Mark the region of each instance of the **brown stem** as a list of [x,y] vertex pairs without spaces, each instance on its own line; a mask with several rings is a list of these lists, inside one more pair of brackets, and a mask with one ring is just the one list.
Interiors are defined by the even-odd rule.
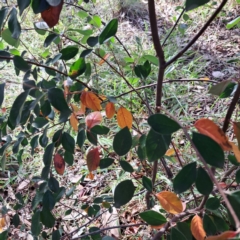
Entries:
[[228,0],[223,0],[222,2],[216,10],[205,24],[200,30],[193,38],[182,50],[166,63],[166,67],[173,63],[175,61],[183,55],[198,39],[204,32],[207,29],[211,23],[213,21],[223,8],[224,7]]

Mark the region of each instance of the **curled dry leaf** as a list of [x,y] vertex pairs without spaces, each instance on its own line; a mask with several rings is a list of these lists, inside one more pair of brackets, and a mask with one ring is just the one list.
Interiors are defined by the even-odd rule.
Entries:
[[74,131],[78,131],[78,120],[75,115],[76,114],[72,113],[69,120],[70,120],[70,124],[74,130]]
[[58,23],[59,19],[63,4],[63,0],[62,0],[60,4],[57,6],[51,6],[46,10],[41,13],[41,15],[43,19],[48,25],[51,29],[53,27]]
[[101,66],[106,60],[110,55],[108,52],[99,62],[98,64]]
[[219,126],[218,126],[212,121],[208,119],[198,119],[200,120],[196,121],[194,125],[200,133],[206,135],[211,138],[215,141],[221,146],[224,151],[231,151],[232,149],[232,147],[225,134],[220,128]]
[[54,165],[55,169],[58,174],[63,175],[65,168],[65,162],[63,158],[60,154],[56,154],[54,157]]
[[183,210],[183,205],[181,201],[177,196],[175,193],[170,192],[166,191],[162,191],[162,192],[156,194],[156,196],[158,199],[160,203],[163,208],[163,209],[172,214],[177,214],[182,212]]
[[192,234],[195,238],[197,240],[204,240],[206,235],[206,233],[203,227],[203,222],[201,218],[197,215],[196,215],[192,218],[191,225],[191,230]]
[[115,112],[115,107],[114,103],[110,102],[108,102],[105,108],[107,118],[110,119],[114,116]]
[[102,116],[100,112],[93,112],[89,114],[88,114],[86,118],[85,117],[86,126],[90,129],[96,125],[100,124],[102,121]]
[[93,148],[95,149],[90,150],[87,155],[87,164],[89,172],[91,173],[91,172],[96,170],[99,165],[100,161],[100,154],[98,148]]
[[169,148],[171,149],[168,149],[166,153],[165,154],[165,155],[170,157],[171,156],[175,155],[175,150],[173,148]]
[[207,237],[206,240],[225,240],[235,237],[237,235],[236,232],[232,231],[227,231],[225,232],[224,232],[221,234],[220,235]]
[[126,125],[129,129],[132,128],[133,117],[132,116],[131,112],[129,112],[126,108],[122,107],[121,106],[118,110],[117,115],[117,119],[118,125],[122,128],[126,127]]
[[94,111],[100,111],[102,109],[101,104],[102,101],[99,99],[97,95],[92,92],[84,91],[83,91],[80,98],[81,102],[88,108],[89,108]]

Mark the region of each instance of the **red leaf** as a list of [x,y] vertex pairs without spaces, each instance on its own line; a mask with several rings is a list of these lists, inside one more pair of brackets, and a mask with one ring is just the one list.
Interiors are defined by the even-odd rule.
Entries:
[[87,155],[87,164],[90,174],[93,171],[95,171],[99,165],[100,161],[100,156],[98,148],[93,148],[95,149],[90,150]]
[[102,120],[102,116],[100,112],[93,112],[89,114],[88,114],[86,118],[85,119],[86,124],[89,129],[90,129],[96,125],[100,124]]
[[50,8],[42,12],[41,15],[43,19],[48,25],[51,29],[53,27],[58,23],[59,19],[63,4],[63,0],[62,0],[60,4],[59,5],[54,7],[55,6],[50,6]]
[[58,174],[63,175],[65,168],[65,162],[63,158],[60,154],[56,154],[54,157],[54,165],[55,169]]

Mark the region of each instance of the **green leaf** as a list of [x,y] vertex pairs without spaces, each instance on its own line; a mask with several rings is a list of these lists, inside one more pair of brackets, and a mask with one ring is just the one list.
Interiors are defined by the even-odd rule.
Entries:
[[55,33],[51,33],[53,34],[49,34],[46,38],[44,42],[44,47],[48,47],[49,45],[59,37],[59,35]]
[[212,197],[208,199],[205,205],[206,208],[211,211],[217,210],[220,206],[220,200],[216,197]]
[[146,61],[143,65],[136,65],[134,69],[135,73],[137,76],[138,77],[141,79],[146,79],[150,73],[151,71],[151,66],[149,62],[150,61]]
[[213,184],[207,172],[201,167],[199,167],[197,171],[196,185],[197,189],[200,193],[204,195],[208,195],[212,192],[213,188]]
[[111,37],[115,35],[117,33],[118,25],[118,19],[114,19],[110,21],[105,27],[99,36],[99,43],[102,44]]
[[105,159],[101,159],[99,165],[100,169],[108,168],[108,167],[114,163],[114,159],[110,158],[103,158]]
[[58,110],[59,112],[60,110],[60,119],[59,117],[60,122],[62,122],[66,121],[72,112],[69,108],[67,103],[64,97],[63,91],[61,89],[57,88],[53,88],[49,90],[48,91],[48,99],[52,106]]
[[74,138],[69,134],[66,132],[64,132],[62,136],[62,145],[64,149],[70,153],[74,154],[75,144]]
[[55,224],[55,219],[51,212],[46,208],[44,206],[40,214],[41,221],[43,224],[45,226],[49,228],[52,228]]
[[99,125],[96,125],[90,129],[91,132],[99,135],[103,135],[108,134],[108,133],[110,130],[108,127]]
[[225,90],[219,95],[219,98],[226,98],[230,97],[235,90],[236,90],[237,84],[238,83],[232,82],[230,83],[229,83]]
[[49,189],[55,193],[57,193],[59,190],[59,183],[56,178],[52,177],[50,177],[48,183],[48,185]]
[[45,208],[49,210],[50,211],[54,208],[55,204],[55,199],[51,191],[48,190],[44,193],[42,203],[44,207]]
[[57,202],[61,201],[60,200],[64,195],[66,191],[65,187],[60,187],[58,192],[54,194],[55,200]]
[[77,136],[77,143],[80,148],[82,148],[83,145],[85,141],[86,137],[85,130],[84,129],[80,129]]
[[80,18],[84,18],[88,17],[88,13],[86,11],[82,11],[80,10],[77,14]]
[[18,214],[16,214],[14,215],[12,220],[15,227],[16,229],[18,227],[20,223],[20,219]]
[[140,213],[139,216],[148,224],[152,226],[158,226],[163,224],[167,222],[166,218],[164,216],[157,212],[152,210],[147,210],[147,211]]
[[159,66],[159,62],[158,58],[152,55],[145,55],[141,57],[146,60],[147,60],[156,66]]
[[148,134],[147,136],[146,143],[146,153],[149,161],[152,162],[160,158],[161,156],[162,158],[168,149],[171,141],[171,135],[163,135],[159,134],[152,129],[151,129]]
[[62,59],[66,61],[71,59],[75,57],[77,54],[79,50],[78,47],[74,46],[67,46],[67,47],[61,50],[60,52],[62,55],[60,59]]
[[2,7],[0,11],[0,29],[2,29],[5,17],[7,16],[8,11],[8,7]]
[[47,125],[44,130],[42,135],[40,137],[39,141],[40,145],[44,148],[47,146],[48,142],[47,132],[48,128],[49,125]]
[[13,59],[14,66],[19,70],[25,72],[31,69],[31,66],[20,56],[14,56]]
[[8,230],[4,231],[1,233],[0,234],[0,240],[7,240],[8,238]]
[[81,75],[85,72],[86,68],[85,58],[84,60],[84,58],[80,58],[72,64],[70,68],[69,75],[71,78],[75,78]]
[[54,143],[52,143],[48,145],[45,150],[43,157],[43,162],[45,166],[50,166],[52,162],[52,158],[54,149]]
[[203,225],[205,232],[206,230],[207,235],[214,235],[218,232],[217,231],[216,227],[212,219],[209,215],[205,214],[204,213],[203,221]]
[[60,240],[61,238],[60,230],[55,230],[54,232],[53,230],[52,236],[52,240]]
[[197,176],[196,163],[195,161],[184,166],[176,176],[173,181],[173,188],[175,193],[179,194],[189,189],[195,181]]
[[186,5],[186,11],[192,10],[200,6],[204,5],[210,1],[211,0],[186,0],[185,7]]
[[114,205],[116,208],[120,208],[123,204],[124,205],[129,202],[132,198],[134,194],[135,188],[132,181],[130,180],[125,180],[121,182],[116,186],[114,193]]
[[9,29],[6,29],[2,31],[2,36],[3,40],[9,44],[10,45],[14,47],[18,48],[18,47],[20,44],[20,39],[16,39],[12,38],[11,33]]
[[45,126],[45,125],[49,123],[49,122],[46,118],[42,117],[38,117],[36,118],[35,118],[34,122],[32,124],[33,127],[37,128],[41,128]]
[[94,145],[96,145],[97,147],[98,142],[98,138],[97,134],[93,133],[89,131],[87,131],[86,134],[88,141]]
[[229,29],[233,28],[235,26],[240,23],[240,16],[236,18],[230,22],[226,25],[226,28]]
[[15,100],[11,108],[10,112],[9,119],[8,119],[11,125],[11,128],[14,129],[15,129],[15,127],[19,125],[21,118],[24,105],[25,102],[28,95],[29,91],[24,91],[26,92],[22,92]]
[[142,179],[142,183],[145,188],[150,192],[152,192],[153,189],[152,180],[145,176],[143,176]]
[[220,96],[222,94],[229,84],[233,83],[232,82],[231,80],[225,80],[227,81],[223,81],[213,86],[209,91],[209,93],[215,95]]
[[236,172],[236,181],[239,185],[240,181],[240,170],[239,168]]
[[113,142],[113,148],[116,153],[120,156],[122,156],[126,154],[130,151],[132,144],[132,137],[130,132],[128,128],[129,127],[126,127],[122,129],[115,135]]
[[228,159],[233,165],[238,166],[240,165],[240,163],[239,163],[234,155],[229,154],[228,157]]
[[101,19],[99,16],[95,15],[96,16],[92,16],[92,18],[89,23],[99,28],[101,25],[102,24]]
[[4,58],[6,58],[6,59],[0,59],[0,62],[7,60],[5,61],[8,62],[11,60],[7,59],[8,58],[12,57],[11,56],[9,52],[1,50],[0,52],[0,56]]
[[216,227],[219,232],[221,232],[228,231],[229,229],[229,227],[227,223],[222,218],[218,216],[212,215],[212,218]]
[[33,211],[34,210],[35,210],[38,205],[42,200],[43,196],[43,193],[37,190],[36,193],[36,194],[33,199],[32,202],[32,207],[31,205]]
[[218,168],[223,168],[224,164],[224,153],[220,145],[213,140],[209,137],[205,135],[194,132],[193,131],[193,135],[192,139],[194,144],[206,162],[211,165]]
[[183,234],[175,227],[173,228],[171,228],[170,235],[171,236],[171,240],[176,240],[174,239],[183,240],[187,240]]
[[17,16],[17,11],[15,7],[13,7],[10,13],[10,16],[8,22],[8,27],[11,33],[12,33],[11,37],[14,39],[19,39],[21,32],[21,27],[18,21]]
[[[94,50],[92,49],[86,49],[85,51],[84,49],[80,55],[80,58],[84,58],[88,55]],[[89,63],[86,64],[86,68],[85,75],[88,69],[88,65]]]
[[73,165],[74,159],[73,154],[67,151],[65,151],[64,156],[64,161],[71,166]]
[[126,162],[128,161],[122,161],[122,160],[119,162],[121,167],[122,167],[124,171],[129,172],[133,172],[134,170],[130,163]]
[[24,10],[30,5],[31,1],[32,0],[23,0],[25,1],[21,0],[17,0],[18,5],[20,13],[20,17],[21,16]]
[[32,0],[32,8],[34,13],[37,14],[43,12],[43,11],[48,9],[50,5],[45,1],[37,0]]
[[98,36],[95,37],[91,36],[93,37],[89,37],[87,40],[87,44],[91,47],[93,47],[98,44],[99,38]]
[[185,236],[186,240],[192,240],[192,236],[191,232],[190,227],[186,222],[178,222],[177,225],[177,229]]
[[31,231],[34,237],[35,235],[36,237],[40,234],[41,230],[40,217],[40,212],[37,210],[33,215],[31,222],[32,222],[31,227]]
[[177,131],[181,128],[179,124],[173,120],[162,114],[153,114],[155,115],[151,115],[148,119],[148,123],[152,128],[155,131],[160,134],[164,134],[168,135],[172,134],[172,133]]
[[0,108],[4,100],[4,93],[5,83],[1,83],[0,86]]
[[55,144],[55,148],[56,147],[60,146],[62,139],[62,129],[60,129],[54,133],[52,140]]

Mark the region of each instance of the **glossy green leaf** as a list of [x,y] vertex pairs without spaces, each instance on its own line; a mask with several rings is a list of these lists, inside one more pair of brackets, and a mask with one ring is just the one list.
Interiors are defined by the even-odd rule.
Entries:
[[199,7],[200,6],[204,5],[210,1],[211,0],[186,0],[185,7],[186,7],[186,11],[192,10]]
[[186,240],[192,240],[192,236],[191,232],[190,227],[186,222],[178,222],[177,225],[177,229],[185,236]]
[[32,0],[23,0],[25,1],[21,0],[17,0],[18,5],[20,13],[20,17],[21,16],[24,10],[30,5],[31,1]]
[[100,169],[108,168],[108,167],[114,163],[114,159],[110,158],[103,158],[105,159],[101,159],[99,165]]
[[232,83],[232,80],[225,80],[227,81],[223,81],[211,87],[211,90],[210,88],[209,93],[215,95],[219,96],[224,92],[228,85]]
[[151,66],[149,62],[150,61],[146,61],[143,65],[136,65],[134,69],[135,73],[137,76],[138,77],[141,79],[146,79],[150,73],[151,71]]
[[8,28],[2,31],[2,36],[3,40],[9,44],[10,45],[14,47],[18,48],[18,47],[20,44],[20,39],[15,39],[10,35],[12,35],[9,29]]
[[14,56],[13,61],[15,67],[21,71],[25,72],[31,69],[31,66],[20,56]]
[[11,58],[11,57],[10,53],[6,51],[0,50],[0,57],[4,57],[1,59],[0,58],[0,62],[4,61],[8,62],[11,61],[7,58]]
[[129,163],[126,161],[121,160],[120,162],[119,160],[120,165],[124,171],[129,172],[133,172],[134,170],[130,163]]
[[98,36],[94,37],[92,37],[92,36],[87,39],[87,44],[91,47],[93,47],[98,44],[99,38]]
[[145,188],[150,192],[152,192],[153,189],[152,180],[145,176],[143,176],[142,179],[142,183]]
[[68,165],[72,166],[74,161],[74,159],[73,154],[67,151],[65,151],[64,156],[64,160]]
[[171,240],[176,240],[174,239],[183,240],[187,240],[183,234],[175,227],[171,228],[170,234]]
[[5,83],[1,83],[0,86],[0,108],[4,100],[4,95]]
[[49,125],[47,125],[44,130],[42,135],[40,136],[39,141],[40,145],[44,148],[47,146],[48,142],[47,132],[48,128]]
[[99,36],[99,43],[102,44],[111,37],[115,35],[117,33],[118,25],[118,19],[114,19],[110,21],[105,27]]
[[153,226],[159,226],[167,222],[166,218],[164,216],[157,212],[152,210],[147,210],[147,211],[140,213],[139,216],[146,222],[150,225]]
[[70,68],[69,75],[71,78],[75,78],[81,75],[85,72],[86,68],[85,58],[84,60],[84,58],[80,58],[72,64]]
[[46,38],[44,42],[44,47],[47,47],[59,37],[59,35],[55,33],[50,33],[52,34],[49,34]]
[[[80,58],[84,58],[88,55],[94,50],[92,49],[86,49],[85,51],[84,49],[80,55]],[[86,64],[86,68],[85,75],[88,67],[87,66],[89,63]]]
[[51,212],[46,208],[44,206],[40,214],[41,221],[43,224],[45,226],[49,228],[52,228],[55,224],[55,219]]
[[32,8],[34,13],[37,14],[43,12],[43,11],[48,9],[50,6],[46,1],[36,0],[32,0]]
[[155,115],[151,115],[148,119],[148,123],[152,128],[155,131],[160,134],[164,134],[169,135],[177,131],[181,128],[179,124],[173,120],[166,116],[162,114],[153,114]]
[[8,11],[8,7],[2,7],[0,10],[0,29],[2,29],[4,21],[7,15]]
[[66,192],[66,191],[65,187],[60,187],[58,191],[58,193],[57,191],[54,195],[56,203],[57,202],[59,202]]
[[89,131],[86,131],[86,135],[89,142],[92,143],[92,144],[97,146],[98,142],[98,138],[97,134],[93,133]]
[[16,214],[14,215],[12,220],[15,227],[16,229],[18,227],[20,223],[20,219],[18,214]]
[[213,211],[218,209],[220,206],[220,200],[216,197],[212,197],[208,199],[205,205],[205,207],[209,210]]
[[49,122],[46,118],[42,117],[39,117],[35,118],[35,119],[32,125],[32,126],[36,128],[41,128],[45,126],[45,125],[49,123]]
[[213,140],[209,137],[205,135],[194,132],[193,131],[193,135],[192,139],[194,144],[206,162],[211,165],[218,168],[223,168],[224,164],[224,153],[220,145]]
[[121,182],[116,186],[114,193],[114,206],[117,208],[119,208],[124,205],[128,203],[132,198],[134,194],[135,188],[132,181],[130,180],[125,180]]
[[197,171],[196,185],[197,189],[200,193],[204,195],[208,195],[212,192],[213,188],[213,184],[207,172],[201,167],[199,167]]
[[71,59],[75,57],[77,54],[79,50],[78,47],[74,46],[67,46],[67,47],[61,50],[60,53],[62,54],[61,59],[65,60],[66,61]]
[[74,154],[75,145],[75,141],[74,138],[69,134],[70,133],[64,132],[62,136],[62,145],[64,149],[70,153]]
[[80,129],[77,136],[77,143],[80,148],[82,148],[83,145],[85,141],[86,137],[85,130],[84,129]]
[[171,135],[163,135],[159,134],[152,129],[151,129],[148,134],[146,140],[146,153],[149,161],[152,162],[160,158],[161,156],[162,158],[168,149],[171,141]]
[[10,31],[13,34],[11,35],[13,39],[18,39],[20,37],[21,31],[21,27],[19,21],[18,23],[17,15],[17,11],[15,7],[13,7],[10,13],[10,16],[8,22],[8,27]]
[[48,182],[48,186],[51,191],[55,193],[59,191],[59,183],[56,178],[52,177],[50,177]]
[[239,163],[234,155],[229,154],[228,157],[228,159],[233,165],[238,166],[240,165],[240,163]]
[[32,218],[31,223],[32,221],[31,227],[31,231],[34,237],[35,235],[36,237],[40,234],[41,230],[40,217],[40,213],[38,210],[33,214]]
[[57,88],[53,88],[49,90],[48,91],[48,99],[52,106],[58,110],[59,112],[60,110],[60,119],[59,117],[60,122],[62,122],[66,121],[72,112],[69,108],[67,103],[64,97],[63,91],[61,89]]
[[25,102],[28,95],[29,91],[24,91],[26,92],[22,92],[15,100],[11,108],[9,117],[9,121],[11,125],[12,129],[19,125],[21,118],[24,105]]
[[45,208],[49,210],[50,211],[54,208],[55,204],[55,199],[51,191],[48,190],[44,193],[42,203],[44,207]]
[[52,143],[48,145],[45,150],[43,157],[43,161],[45,166],[50,166],[52,162],[53,151],[54,149],[54,144]]
[[122,156],[126,154],[130,151],[132,144],[132,137],[130,132],[128,128],[129,127],[126,127],[122,129],[115,135],[113,142],[113,148],[116,153],[120,156]]
[[239,185],[240,181],[240,170],[239,168],[236,172],[236,181]]
[[205,232],[206,230],[207,235],[215,235],[217,231],[216,227],[212,219],[209,215],[205,213],[203,217],[203,225]]
[[60,230],[56,230],[52,232],[52,240],[60,240],[61,238]]
[[186,165],[180,170],[176,176],[173,181],[173,184],[174,192],[178,194],[184,192],[190,188],[195,181],[197,176],[196,163],[197,162],[193,162]]
[[229,229],[229,227],[225,220],[219,216],[212,215],[212,219],[218,231],[221,232],[228,231]]
[[103,135],[108,134],[108,133],[110,130],[108,127],[99,125],[96,125],[90,129],[91,132],[99,135]]

